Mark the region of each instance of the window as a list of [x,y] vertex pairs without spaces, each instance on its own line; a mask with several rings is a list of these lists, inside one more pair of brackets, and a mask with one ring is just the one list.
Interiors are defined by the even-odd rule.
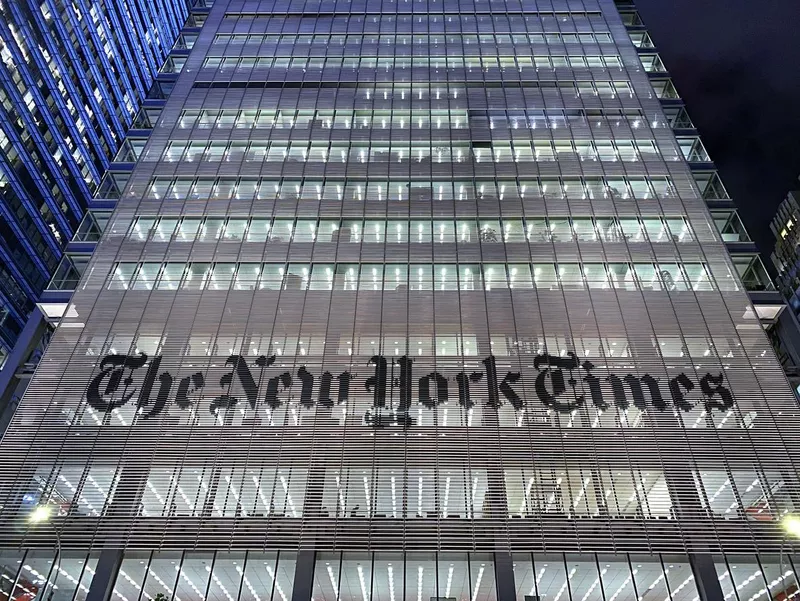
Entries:
[[186,269],[185,275],[181,288],[187,290],[203,290],[211,274],[211,263],[190,263]]
[[184,263],[166,263],[160,274],[158,282],[156,286],[158,290],[177,290],[179,286],[186,267]]
[[[324,185],[320,182],[302,183],[288,180],[232,179],[183,178],[154,180],[148,188],[148,197],[160,199],[168,188],[167,198],[183,199],[187,198],[244,201],[282,198],[300,200],[305,199],[326,202],[354,201],[363,203],[367,198],[384,201],[408,200],[410,194],[414,200],[434,202],[444,200],[468,201],[483,197],[524,198],[543,196],[550,198],[584,198],[647,199],[675,196],[674,188],[669,178],[597,178],[546,178],[520,181],[512,180],[469,182],[455,182],[454,186],[440,182],[390,182],[328,179]],[[426,160],[430,158],[430,146],[415,146],[396,149],[401,160]],[[548,142],[535,142],[534,152],[539,152],[537,160],[549,161],[555,158],[554,147]],[[284,161],[288,153],[287,145],[272,143],[267,160]],[[491,160],[491,149],[480,149],[473,143],[473,151],[476,160],[482,155],[487,160]],[[297,160],[304,162],[308,147],[300,144],[297,148]],[[508,145],[499,156],[513,162],[512,147]],[[336,152],[342,152],[347,162],[347,150],[331,150],[331,157],[336,159]],[[616,156],[612,147],[607,157]]]
[[161,264],[157,263],[142,263],[134,276],[132,290],[152,290],[161,268]]
[[[426,244],[469,243],[506,244],[579,241],[583,243],[618,242],[684,243],[694,238],[685,218],[589,217],[538,217],[471,220],[407,220],[313,219],[226,218],[209,216],[204,218],[157,218],[141,217],[134,221],[129,231],[129,238],[136,241],[143,240],[148,233],[156,240],[180,244],[193,241],[208,242],[224,241],[237,242],[312,244],[340,243],[373,244]],[[508,192],[504,183],[497,189],[481,183],[484,193],[498,193],[501,197]]]

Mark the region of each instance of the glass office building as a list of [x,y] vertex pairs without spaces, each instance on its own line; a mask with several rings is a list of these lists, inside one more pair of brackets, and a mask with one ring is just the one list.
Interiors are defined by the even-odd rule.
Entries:
[[187,0],[38,0],[13,0],[0,2],[0,366],[20,336],[40,294],[59,264],[65,245],[79,229],[88,204],[123,139],[189,13]]
[[[800,510],[797,464],[799,410],[648,75],[655,61],[634,44],[617,6],[609,0],[217,0],[131,173],[112,217],[0,447],[0,588],[9,600],[235,601],[784,601],[797,595],[795,546],[780,524]],[[27,518],[43,505],[51,519],[34,525]]]

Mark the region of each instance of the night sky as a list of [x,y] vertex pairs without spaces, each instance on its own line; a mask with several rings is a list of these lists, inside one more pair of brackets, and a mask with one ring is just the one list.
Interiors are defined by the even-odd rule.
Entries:
[[800,5],[797,0],[636,0],[637,7],[679,91],[711,157],[715,161],[727,190],[736,203],[746,227],[762,252],[766,264],[775,242],[768,225],[778,205],[789,190],[800,189],[800,71]]

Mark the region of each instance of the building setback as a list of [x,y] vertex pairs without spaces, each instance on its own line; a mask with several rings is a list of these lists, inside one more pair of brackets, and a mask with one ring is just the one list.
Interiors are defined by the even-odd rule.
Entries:
[[[675,135],[618,7],[609,0],[469,0],[420,2],[304,0],[216,0],[182,68],[46,353],[0,446],[0,564],[8,598],[139,601],[450,601],[782,601],[796,596],[795,547],[780,523],[799,509],[797,470],[800,411]],[[42,505],[52,514],[43,524],[27,520]]]

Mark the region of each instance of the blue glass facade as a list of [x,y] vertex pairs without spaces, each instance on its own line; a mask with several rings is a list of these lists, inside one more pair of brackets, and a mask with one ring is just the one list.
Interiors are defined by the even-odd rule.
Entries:
[[77,231],[92,196],[121,144],[167,55],[174,44],[189,12],[186,0],[107,0],[96,2],[85,0],[20,0],[0,3],[0,204],[0,349],[12,348],[38,296],[56,270],[65,245]]

